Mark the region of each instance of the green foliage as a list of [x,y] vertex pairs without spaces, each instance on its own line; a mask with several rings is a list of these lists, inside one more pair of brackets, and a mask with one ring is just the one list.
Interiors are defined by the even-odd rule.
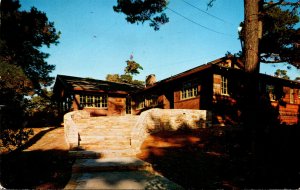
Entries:
[[128,83],[132,83],[133,79],[132,75],[126,74],[122,75],[120,77],[120,82]]
[[155,29],[153,30],[159,30],[160,26],[161,25],[167,23],[169,20],[165,13],[161,13],[166,9],[168,2],[167,0],[118,0],[117,5],[113,7],[114,11],[118,13],[123,13],[126,15],[126,19],[129,23],[133,24],[134,23],[143,23],[147,21],[151,22],[150,23],[149,25]]
[[32,127],[39,126],[49,126],[57,124],[59,122],[58,117],[59,112],[58,109],[57,104],[53,104],[52,95],[53,95],[52,91],[48,91],[47,89],[43,89],[43,96],[37,95],[33,95],[28,101],[26,105],[26,114],[28,118],[30,118],[28,122],[28,125]]
[[0,122],[1,126],[0,131],[7,128],[11,128],[16,129],[22,125],[22,121],[24,117],[24,112],[26,101],[24,97],[30,90],[27,83],[28,81],[22,69],[18,66],[10,64],[6,62],[0,60],[0,104],[2,107],[0,111],[0,118],[1,116]]
[[277,62],[286,62],[293,63],[294,58],[294,54],[298,56],[300,55],[295,54],[296,49],[293,45],[298,40],[299,42],[299,34],[295,28],[295,26],[299,21],[299,16],[295,13],[291,12],[288,10],[283,10],[279,7],[274,7],[267,10],[265,15],[263,17],[263,36],[260,45],[261,60],[264,62],[272,61]]
[[109,81],[114,82],[125,83],[132,84],[143,87],[144,85],[144,81],[134,80],[133,79],[132,75],[126,74],[122,75],[116,74],[109,74],[106,76],[106,80]]
[[285,79],[289,79],[291,78],[287,75],[287,71],[285,70],[277,69],[275,73],[274,74],[276,77]]
[[129,74],[134,75],[141,73],[138,71],[140,70],[138,69],[143,70],[143,67],[138,63],[133,60],[128,60],[126,61],[127,65],[125,68],[125,71],[124,69],[125,74]]
[[107,81],[116,82],[120,82],[120,78],[119,74],[107,74],[106,79]]
[[143,68],[141,65],[130,58],[131,59],[126,61],[127,65],[124,70],[124,74],[123,75],[115,74],[107,74],[106,79],[108,81],[115,82],[126,83],[136,85],[142,87],[143,87],[145,83],[144,81],[134,80],[133,79],[133,75],[139,74],[140,73],[139,69],[143,70]]
[[27,97],[37,94],[45,98],[47,97],[47,93],[42,89],[52,84],[54,78],[48,75],[54,70],[55,66],[47,63],[45,59],[50,55],[39,50],[44,46],[48,47],[52,44],[57,44],[60,33],[55,30],[53,22],[49,22],[46,14],[32,7],[30,11],[20,11],[19,9],[21,6],[18,0],[1,0],[1,16],[0,39],[0,126],[0,140],[3,146],[19,146],[27,139],[30,132],[23,130],[27,123],[26,119],[30,121],[41,120],[43,117],[32,117],[37,111],[31,107],[39,108],[39,112],[43,112],[47,109],[40,105],[45,105],[45,102],[35,100],[36,98],[31,99]]
[[4,104],[5,102],[3,99],[5,95],[6,92],[11,91],[12,91],[21,95],[25,95],[29,93],[31,89],[30,81],[28,80],[20,66],[14,65],[0,60],[0,88],[2,92],[0,96],[2,100],[0,100],[0,104]]
[[15,149],[23,145],[28,139],[30,135],[33,135],[33,130],[31,129],[26,129],[26,130],[22,128],[23,129],[6,129],[0,132],[0,145],[1,147],[5,147],[10,151]]
[[[300,39],[300,29],[295,27],[299,22],[299,15],[294,9],[290,10],[285,7],[281,6],[270,6],[272,7],[266,5],[264,8],[264,11],[261,17],[263,27],[262,31],[263,31],[259,46],[260,61],[264,63],[276,63],[287,62],[293,65],[298,68],[300,68],[300,51],[299,47]],[[244,42],[245,35],[243,30],[239,33],[239,37],[242,42]],[[239,25],[243,28],[244,24],[243,22]]]
[[36,93],[40,93],[43,86],[48,86],[53,82],[53,78],[48,75],[54,70],[55,66],[47,63],[45,59],[49,57],[49,54],[40,51],[40,48],[44,46],[50,47],[51,44],[57,44],[61,32],[56,32],[53,22],[49,22],[46,14],[33,7],[30,11],[19,11],[20,5],[18,1],[4,0],[1,3],[1,14],[0,53],[0,60],[19,67],[22,69],[25,75],[32,84],[32,88]]

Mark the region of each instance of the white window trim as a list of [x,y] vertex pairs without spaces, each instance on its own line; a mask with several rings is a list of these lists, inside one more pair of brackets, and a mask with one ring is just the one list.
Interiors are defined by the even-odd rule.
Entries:
[[228,90],[228,78],[224,76],[221,76],[221,95],[227,95],[228,96],[229,95]]
[[[180,99],[183,100],[194,98],[198,96],[198,82],[197,84],[196,80],[192,80],[194,81],[188,81],[183,83],[182,88],[180,91]],[[190,85],[186,85],[189,83],[190,83]]]
[[146,107],[150,107],[157,106],[158,105],[158,101],[157,98],[152,97],[154,98],[147,98],[145,101],[145,105]]
[[289,93],[290,97],[290,104],[294,104],[295,102],[294,93],[294,89],[292,88],[290,88],[290,95]]
[[[270,101],[275,101],[276,100],[275,91],[275,86],[270,84],[267,84],[266,86],[266,90],[267,94],[269,97]],[[271,90],[272,88],[272,91],[269,90]],[[270,88],[271,86],[271,89]]]
[[[107,108],[108,106],[108,96],[106,95],[80,95],[80,105],[84,108]],[[84,103],[83,100],[83,99],[85,99]],[[90,102],[87,101],[90,100]],[[100,104],[99,105],[99,106],[96,105]]]

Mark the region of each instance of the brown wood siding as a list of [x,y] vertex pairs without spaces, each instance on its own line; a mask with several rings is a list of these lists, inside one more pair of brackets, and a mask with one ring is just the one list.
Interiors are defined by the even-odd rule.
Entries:
[[299,112],[300,106],[296,104],[287,104],[284,106],[279,106],[279,118],[281,123],[290,124],[295,124],[299,123]]
[[197,86],[198,91],[198,95],[196,97],[184,99],[181,99],[181,88],[177,88],[174,93],[174,109],[200,109],[200,95],[199,95],[201,91],[200,89],[201,89],[200,85]]
[[174,109],[199,109],[200,105],[200,96],[195,97],[197,98],[192,98],[178,101],[176,102],[175,100],[174,105]]
[[[101,116],[120,115],[125,115],[126,113],[126,98],[124,97],[114,97],[110,96],[108,97],[107,108],[88,107],[82,109],[88,111],[91,115],[92,116]],[[78,94],[76,94],[75,97],[76,100],[73,100],[73,108],[74,110],[78,110],[82,108],[79,107],[80,102],[80,98]]]
[[[299,120],[300,104],[299,91],[300,89],[298,89],[290,87],[283,87],[284,95],[283,100],[284,104],[283,105],[279,105],[279,118],[281,123],[288,124],[299,124]],[[295,102],[291,103],[290,90],[293,89],[293,95],[294,101]],[[273,105],[277,106],[278,105],[277,103],[273,103]]]

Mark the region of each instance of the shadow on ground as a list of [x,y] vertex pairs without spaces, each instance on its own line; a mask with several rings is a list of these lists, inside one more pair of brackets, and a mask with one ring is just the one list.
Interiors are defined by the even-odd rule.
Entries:
[[70,178],[71,174],[71,167],[74,161],[69,159],[67,151],[57,150],[49,150],[45,151],[41,150],[37,150],[35,151],[18,152],[14,152],[5,155],[1,155],[1,171],[0,175],[1,185],[6,188],[11,189],[34,189],[38,188],[53,189],[59,189],[64,188]]
[[[58,133],[56,129],[61,131],[64,128],[52,127],[40,131],[31,138],[23,145],[11,152],[5,153],[0,155],[0,182],[3,187],[10,189],[33,189],[37,188],[48,189],[59,189],[64,187],[70,178],[71,174],[71,167],[74,161],[74,159],[68,157],[68,151],[65,147],[62,132]],[[60,144],[61,147],[55,149],[51,142],[55,142],[54,145]],[[52,139],[54,135],[56,139]]]
[[[210,128],[204,129],[175,131],[175,132],[165,131],[149,136],[143,144],[142,148],[142,152],[138,157],[152,164],[153,168],[168,179],[180,185],[186,189],[216,189],[220,188],[224,189],[241,188],[290,188],[295,189],[300,187],[300,157],[299,153],[300,143],[299,126],[282,126],[271,130],[265,135],[260,137],[258,141],[259,147],[254,155],[249,146],[247,135],[243,131],[236,127]],[[54,149],[48,150],[16,151],[5,155],[1,155],[0,159],[1,163],[0,181],[2,186],[9,189],[61,189],[65,187],[72,175],[72,166],[75,160],[68,156],[68,150],[62,150]],[[105,172],[97,177],[87,173],[79,176],[80,187],[85,187],[90,184],[83,184],[88,180],[97,181],[101,180],[107,185],[116,186],[127,181],[133,181],[142,182],[141,174],[135,177],[131,177],[123,173],[119,179],[114,175]],[[154,178],[153,185],[158,184]]]
[[153,164],[154,169],[169,179],[182,186],[186,189],[216,189],[220,188],[224,189],[241,188],[300,188],[300,169],[298,149],[300,148],[298,127],[292,127],[286,128],[278,128],[272,132],[269,136],[262,138],[261,145],[255,156],[250,150],[251,150],[242,131],[236,128],[215,128],[176,132],[161,132],[150,136],[144,143],[142,147],[142,152],[138,157]]

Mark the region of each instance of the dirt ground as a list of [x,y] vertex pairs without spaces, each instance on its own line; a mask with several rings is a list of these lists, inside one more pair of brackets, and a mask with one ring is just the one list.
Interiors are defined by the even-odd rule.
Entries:
[[63,127],[48,127],[46,128],[33,128],[34,134],[21,150],[17,150],[7,154],[2,154],[0,162],[1,168],[0,178],[2,186],[9,189],[62,189],[67,183],[71,175],[71,167],[74,161],[68,158],[68,147],[64,138],[64,131]]
[[[252,147],[246,144],[247,137],[239,132],[241,130],[221,128],[211,128],[188,131],[164,132],[154,134],[148,137],[142,146],[142,152],[137,156],[140,158],[151,163],[156,171],[187,189],[211,189],[270,188],[289,188],[296,189],[300,187],[299,140],[299,130],[292,129],[284,132],[278,131],[268,138],[263,138],[263,141],[259,141],[259,150],[255,155],[250,151]],[[3,187],[11,189],[62,189],[67,183],[71,175],[71,168],[74,161],[68,157],[68,148],[65,141],[62,127],[51,127],[36,129],[36,134],[31,138],[22,151],[15,151],[9,154],[2,154],[0,161],[1,168],[0,182]]]

